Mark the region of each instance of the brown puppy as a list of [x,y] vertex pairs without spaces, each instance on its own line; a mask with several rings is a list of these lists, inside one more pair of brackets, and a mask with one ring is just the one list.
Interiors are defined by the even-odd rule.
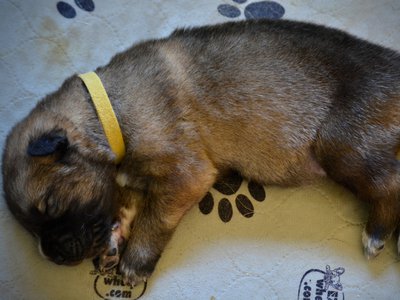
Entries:
[[285,21],[247,21],[173,32],[169,38],[142,43],[114,57],[109,64],[96,70],[108,93],[120,124],[127,149],[126,156],[119,166],[113,164],[114,155],[110,149],[88,93],[81,80],[75,76],[67,80],[58,91],[46,97],[9,135],[3,158],[3,173],[5,194],[10,209],[25,226],[39,237],[43,253],[56,263],[69,264],[102,253],[105,249],[113,220],[122,206],[134,207],[136,215],[132,223],[131,235],[120,262],[120,269],[127,281],[133,284],[149,276],[182,216],[205,195],[219,175],[230,169],[236,170],[244,176],[266,184],[293,185],[311,181],[326,174],[334,180],[348,187],[361,198],[371,204],[370,217],[362,237],[367,257],[377,256],[387,239],[399,224],[400,208],[400,185],[399,164],[396,159],[400,138],[400,57],[398,53],[353,37],[343,32],[314,25]]

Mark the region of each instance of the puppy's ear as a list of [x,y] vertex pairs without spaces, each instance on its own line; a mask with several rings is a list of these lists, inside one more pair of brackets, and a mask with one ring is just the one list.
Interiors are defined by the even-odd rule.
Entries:
[[53,132],[47,133],[33,140],[29,143],[27,152],[30,156],[37,157],[44,157],[52,155],[62,156],[68,148],[69,144],[67,137],[62,132]]

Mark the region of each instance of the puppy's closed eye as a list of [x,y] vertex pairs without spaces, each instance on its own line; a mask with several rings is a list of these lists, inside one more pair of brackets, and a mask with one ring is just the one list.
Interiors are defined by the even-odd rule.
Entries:
[[44,215],[55,218],[56,217],[57,217],[63,212],[63,208],[60,202],[55,199],[51,196],[50,196],[45,199],[44,199],[37,205],[37,209]]

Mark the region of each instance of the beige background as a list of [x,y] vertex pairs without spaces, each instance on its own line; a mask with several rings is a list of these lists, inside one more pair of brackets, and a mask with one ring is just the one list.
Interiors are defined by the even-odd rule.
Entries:
[[[266,200],[262,202],[252,201],[255,213],[251,218],[242,217],[235,206],[235,196],[240,193],[248,195],[246,182],[242,185],[241,190],[227,199],[233,204],[233,216],[229,223],[222,222],[215,207],[209,215],[203,215],[196,206],[185,218],[161,260],[143,299],[296,299],[301,278],[308,270],[343,267],[345,271],[340,277],[346,299],[398,299],[400,291],[400,269],[394,239],[386,248],[384,253],[375,260],[369,262],[364,259],[361,248],[361,231],[366,218],[366,208],[344,189],[327,180],[313,186],[285,189],[266,187]],[[187,1],[179,0],[95,1],[95,10],[89,13],[78,8],[72,0],[66,1],[76,9],[77,15],[72,19],[63,18],[56,10],[56,1],[0,0],[0,148],[9,129],[31,109],[38,100],[58,87],[67,76],[88,71],[107,62],[112,55],[143,39],[165,36],[177,26],[209,24],[230,20],[217,12],[219,4],[232,4],[243,10],[251,1],[241,4],[226,0],[215,1],[209,0]],[[0,198],[0,299],[98,299],[102,297],[110,299],[133,298],[134,293],[138,293],[118,284],[118,278],[109,278],[93,273],[93,266],[90,260],[77,267],[60,267],[39,258],[35,241],[14,221]],[[400,0],[382,1],[363,0],[351,1],[278,1],[285,9],[284,18],[311,21],[347,30],[359,36],[400,50]],[[215,206],[224,195],[213,190]]]

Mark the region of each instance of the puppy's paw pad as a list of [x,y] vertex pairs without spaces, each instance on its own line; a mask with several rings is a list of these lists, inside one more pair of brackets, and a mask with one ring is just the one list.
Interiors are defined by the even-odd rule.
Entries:
[[117,248],[113,248],[109,250],[106,255],[108,257],[113,257],[117,255],[118,254],[118,250]]
[[99,268],[100,272],[106,272],[112,269],[118,265],[120,259],[118,251],[116,248],[112,248],[114,249],[110,249],[106,254],[101,256],[100,259],[99,264]]
[[383,250],[385,245],[384,241],[374,237],[369,236],[366,232],[365,229],[362,234],[362,241],[364,248],[364,254],[368,260],[372,259],[379,255]]

